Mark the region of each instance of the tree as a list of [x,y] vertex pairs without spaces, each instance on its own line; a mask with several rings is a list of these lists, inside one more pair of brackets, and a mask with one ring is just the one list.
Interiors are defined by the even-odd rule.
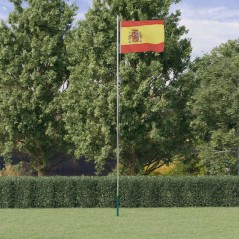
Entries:
[[56,151],[66,152],[66,144],[63,139],[64,137],[64,122],[61,120],[62,110],[59,103],[61,92],[60,88],[68,78],[69,72],[67,69],[68,63],[66,52],[65,39],[69,32],[75,12],[75,7],[67,5],[64,0],[10,0],[14,5],[14,10],[10,15],[8,19],[8,24],[2,21],[0,27],[0,115],[1,119],[0,126],[0,134],[1,154],[9,158],[14,149],[29,154],[33,168],[38,171],[38,175],[43,175],[45,171],[57,163],[53,156]]
[[190,105],[194,118],[191,124],[196,136],[197,146],[199,153],[200,163],[206,174],[236,174],[237,168],[239,137],[239,115],[238,111],[239,99],[239,94],[238,90],[239,84],[239,74],[238,70],[239,66],[239,40],[233,40],[221,45],[213,49],[211,53],[206,55],[200,59],[198,59],[195,63],[193,76],[198,85],[193,95]]
[[185,26],[178,26],[179,22],[180,12],[169,13],[170,5],[179,2],[178,0],[170,1],[161,0],[147,1],[125,0],[120,1],[106,0],[96,0],[86,16],[86,20],[80,21],[72,36],[72,43],[68,45],[68,49],[71,54],[71,74],[69,82],[69,87],[65,93],[63,105],[66,112],[64,116],[68,133],[66,139],[75,142],[75,156],[85,155],[89,159],[94,160],[99,167],[107,160],[115,160],[116,140],[116,15],[125,20],[165,19],[165,52],[160,54],[151,52],[121,55],[121,88],[121,101],[120,106],[121,122],[120,151],[122,168],[130,174],[143,173],[147,174],[156,168],[172,160],[172,156],[182,150],[187,138],[187,129],[183,106],[185,100],[177,80],[180,75],[188,66],[191,49],[190,41],[182,37],[186,32]]

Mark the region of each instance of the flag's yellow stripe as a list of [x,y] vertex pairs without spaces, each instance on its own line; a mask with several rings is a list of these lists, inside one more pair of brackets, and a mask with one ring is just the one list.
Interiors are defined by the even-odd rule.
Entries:
[[[157,44],[163,42],[164,42],[164,25],[162,24],[155,24],[153,25],[148,25],[132,27],[122,27],[121,30],[121,45],[139,44],[146,43]],[[130,44],[128,39],[130,34],[130,33],[133,29],[137,29],[142,35],[142,40],[141,42],[133,43],[132,41]]]

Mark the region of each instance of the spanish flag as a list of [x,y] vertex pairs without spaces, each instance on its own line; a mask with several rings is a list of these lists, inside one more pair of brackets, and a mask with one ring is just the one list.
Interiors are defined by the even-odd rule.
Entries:
[[153,51],[154,52],[163,52],[164,50],[164,21],[162,20],[147,20],[145,21],[122,21],[121,24],[121,30],[120,49],[120,53],[141,52]]

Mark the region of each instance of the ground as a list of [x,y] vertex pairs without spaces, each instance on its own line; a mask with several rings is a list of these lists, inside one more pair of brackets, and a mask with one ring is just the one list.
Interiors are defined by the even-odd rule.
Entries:
[[120,209],[120,216],[116,217],[116,209],[92,209],[69,208],[65,209],[0,209],[0,239],[79,239],[145,239],[143,238],[152,239],[239,239],[239,208],[152,208]]

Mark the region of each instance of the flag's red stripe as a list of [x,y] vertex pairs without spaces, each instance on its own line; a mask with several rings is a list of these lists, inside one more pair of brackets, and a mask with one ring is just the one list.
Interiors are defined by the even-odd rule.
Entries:
[[164,42],[157,44],[151,44],[147,43],[141,44],[133,44],[125,45],[121,45],[120,53],[138,52],[145,52],[149,51],[158,52],[163,52],[164,50]]
[[162,24],[160,25],[164,24],[164,21],[162,20],[147,20],[143,21],[122,21],[121,23],[121,27],[132,27],[136,26],[149,25]]

